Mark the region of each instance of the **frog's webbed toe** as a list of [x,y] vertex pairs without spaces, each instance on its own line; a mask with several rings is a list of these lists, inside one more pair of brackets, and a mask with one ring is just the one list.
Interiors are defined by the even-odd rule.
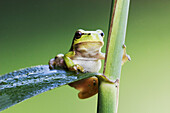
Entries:
[[131,61],[131,60],[130,56],[126,53],[126,45],[125,44],[123,45],[124,51],[122,59],[122,64],[121,62],[122,66],[126,61]]

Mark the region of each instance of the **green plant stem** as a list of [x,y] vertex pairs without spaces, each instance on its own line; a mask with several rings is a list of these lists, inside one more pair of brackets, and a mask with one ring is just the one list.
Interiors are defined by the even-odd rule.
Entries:
[[100,81],[98,99],[98,113],[117,113],[118,106],[119,88],[119,83],[121,72],[121,66],[123,51],[123,45],[125,41],[126,29],[128,16],[129,6],[130,0],[116,0],[113,2],[114,4],[111,10],[112,11],[113,11],[111,18],[109,30],[109,32],[106,55],[104,70],[104,75],[108,77],[111,80],[115,82],[115,84],[108,83],[103,81]]

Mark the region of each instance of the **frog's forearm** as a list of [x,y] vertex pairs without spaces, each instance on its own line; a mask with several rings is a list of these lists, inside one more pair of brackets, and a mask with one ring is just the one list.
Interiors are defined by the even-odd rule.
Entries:
[[72,57],[76,56],[75,55],[75,51],[72,51],[68,52],[68,53],[64,55],[64,60],[67,67],[70,71],[74,71],[78,72],[79,69],[81,72],[84,72],[84,68],[78,64],[74,64],[74,63],[71,58]]
[[64,55],[64,60],[67,66],[67,68],[69,68],[73,66],[74,64],[74,63],[71,59],[70,57],[72,57],[76,54],[75,53],[74,51],[72,51],[68,52],[68,53]]
[[64,55],[64,56],[68,57],[72,57],[75,56],[75,51],[69,51],[69,52]]
[[69,58],[70,57],[64,56],[64,60],[66,64],[67,68],[69,68],[73,66],[74,65],[73,61]]

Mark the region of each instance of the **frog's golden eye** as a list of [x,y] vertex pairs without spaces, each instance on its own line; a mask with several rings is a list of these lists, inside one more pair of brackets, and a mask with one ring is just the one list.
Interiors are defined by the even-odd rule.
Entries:
[[74,38],[77,39],[79,39],[82,35],[83,33],[79,31],[76,31]]

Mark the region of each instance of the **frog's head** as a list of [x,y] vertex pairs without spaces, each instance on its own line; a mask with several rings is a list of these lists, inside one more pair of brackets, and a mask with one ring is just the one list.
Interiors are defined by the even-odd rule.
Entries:
[[70,50],[72,51],[75,46],[75,45],[91,43],[96,44],[94,43],[99,44],[100,44],[100,46],[101,48],[104,44],[104,40],[103,42],[104,35],[103,31],[99,29],[95,31],[87,31],[80,29],[79,30],[75,32],[74,38],[72,44],[72,46]]

